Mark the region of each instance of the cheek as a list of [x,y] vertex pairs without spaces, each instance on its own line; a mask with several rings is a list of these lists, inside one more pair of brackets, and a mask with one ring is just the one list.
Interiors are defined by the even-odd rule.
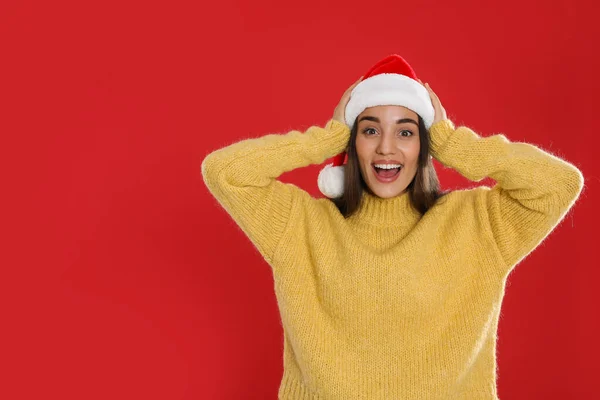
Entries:
[[420,145],[418,141],[414,142],[406,145],[400,148],[405,158],[407,164],[412,165],[410,166],[418,164],[418,159],[420,151]]
[[363,164],[364,159],[368,159],[371,152],[368,145],[364,142],[359,139],[357,139],[356,144],[356,150],[358,159],[361,164]]
[[410,150],[409,152],[411,159],[417,161],[420,153],[420,144],[419,140],[416,140],[412,145]]
[[361,157],[361,155],[360,154],[356,154],[358,155],[358,161],[359,167],[363,176],[368,173],[367,171],[369,167],[368,165],[367,158]]

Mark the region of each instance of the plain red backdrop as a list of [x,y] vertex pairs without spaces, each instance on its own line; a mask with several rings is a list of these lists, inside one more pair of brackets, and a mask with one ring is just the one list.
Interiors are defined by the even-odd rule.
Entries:
[[[2,225],[0,290],[1,348],[0,399],[275,399],[282,372],[282,331],[269,266],[208,192],[200,176],[201,159],[211,151],[242,139],[325,124],[344,90],[381,57],[396,52],[407,58],[422,79],[429,82],[456,124],[466,124],[484,136],[503,132],[510,140],[531,142],[577,165],[586,177],[586,188],[569,216],[509,277],[499,328],[498,357],[499,394],[502,399],[588,399],[597,392],[597,361],[600,356],[598,298],[598,233],[600,190],[597,145],[599,23],[594,1],[422,1],[326,2],[313,0],[293,3],[270,1],[47,2],[3,1],[0,7],[1,100]],[[321,166],[310,166],[281,176],[319,197],[315,179]],[[436,162],[443,188],[465,187],[494,181],[470,182]]]

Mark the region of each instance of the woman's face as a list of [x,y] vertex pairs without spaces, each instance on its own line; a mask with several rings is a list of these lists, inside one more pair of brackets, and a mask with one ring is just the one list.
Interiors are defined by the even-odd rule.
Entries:
[[[356,148],[362,177],[371,191],[376,195],[383,198],[391,198],[403,193],[416,174],[420,149],[420,143],[418,117],[416,113],[402,106],[376,106],[365,109],[358,117]],[[392,169],[381,169],[376,167],[385,165],[392,166]]]

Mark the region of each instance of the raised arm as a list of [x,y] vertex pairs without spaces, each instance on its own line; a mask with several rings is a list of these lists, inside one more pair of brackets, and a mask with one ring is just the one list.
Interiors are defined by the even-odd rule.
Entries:
[[470,180],[477,182],[488,176],[497,182],[495,186],[489,190],[478,191],[487,212],[485,219],[488,223],[506,265],[510,269],[536,248],[563,218],[578,198],[584,185],[584,179],[580,170],[573,165],[531,144],[511,141],[501,134],[485,137],[480,136],[467,127],[455,128],[452,122],[445,118],[445,113],[436,96],[431,98],[435,106],[438,102],[440,113],[440,119],[434,123],[430,130],[431,135],[432,155],[443,164],[452,168]]
[[486,177],[494,179],[497,183],[491,190],[479,192],[484,198],[487,211],[487,220],[507,266],[512,267],[533,250],[554,228],[562,219],[577,199],[583,187],[584,180],[582,174],[575,166],[530,144],[510,141],[502,134],[485,137],[481,137],[468,128],[462,127],[455,129],[451,121],[445,120],[432,125],[431,134],[434,157],[443,164],[451,167],[470,180],[477,182]]
[[291,205],[301,196],[308,194],[293,184],[286,184],[276,179],[285,172],[313,164],[320,164],[346,149],[350,136],[350,129],[344,122],[344,111],[352,90],[361,80],[360,78],[345,91],[334,111],[333,117],[324,127],[312,126],[304,133],[295,130],[284,134],[270,134],[257,138],[246,139],[215,151],[206,156],[201,167],[203,179],[208,189],[249,238],[269,264],[273,267],[272,260],[290,216]]
[[346,149],[350,135],[349,127],[333,118],[324,127],[311,126],[306,132],[292,131],[286,134],[268,134],[262,137],[243,140],[208,154],[202,162],[201,170],[204,181],[210,192],[230,215],[254,244],[264,258],[270,263],[288,220],[292,203],[302,190],[294,185],[281,182],[276,179],[285,172],[313,164],[319,164]]

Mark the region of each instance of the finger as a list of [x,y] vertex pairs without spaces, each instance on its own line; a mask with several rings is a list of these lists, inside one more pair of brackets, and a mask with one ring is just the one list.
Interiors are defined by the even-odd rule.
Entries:
[[363,77],[361,76],[358,80],[349,87],[348,90],[350,90],[357,86],[361,81]]
[[359,84],[363,77],[361,76],[358,80],[345,91],[342,97],[346,102],[351,95],[352,90]]
[[344,93],[342,97],[346,98],[347,97],[351,96],[351,93],[354,87],[352,85],[351,87],[347,89]]
[[435,94],[431,88],[430,88],[428,83],[426,83],[425,86],[428,92],[433,103],[435,103],[437,99],[436,95]]
[[438,96],[437,95],[429,85],[428,83],[427,85],[428,89],[430,92],[435,98],[435,99],[439,100]]
[[431,97],[433,97],[435,94],[431,88],[428,83],[425,83],[425,86]]
[[428,87],[431,92],[432,94],[433,92],[434,97],[435,95],[437,99],[437,95],[433,90],[429,84],[428,83]]
[[344,92],[342,97],[345,97],[350,95],[352,90],[353,90],[356,85],[357,84],[354,84],[351,86]]
[[443,112],[443,108],[439,99],[435,93],[431,90],[429,92],[431,100],[431,102],[434,108],[435,111],[436,109],[436,114],[441,113]]

